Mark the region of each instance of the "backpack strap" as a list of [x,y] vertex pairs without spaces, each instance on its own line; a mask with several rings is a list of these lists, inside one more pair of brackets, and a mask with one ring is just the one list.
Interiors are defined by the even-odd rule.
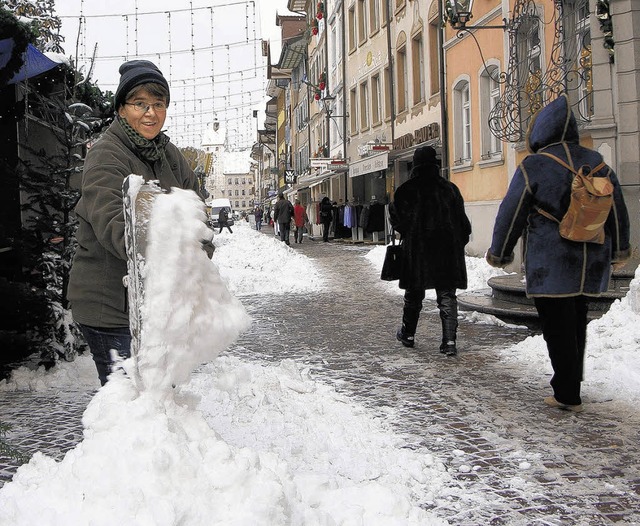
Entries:
[[552,159],[564,167],[572,172],[572,173],[577,174],[577,171],[573,168],[567,163],[557,156],[547,152],[539,152],[540,155],[543,155]]
[[548,219],[553,221],[559,224],[561,222],[557,218],[550,213],[545,210],[541,208],[536,206],[535,208],[537,212]]

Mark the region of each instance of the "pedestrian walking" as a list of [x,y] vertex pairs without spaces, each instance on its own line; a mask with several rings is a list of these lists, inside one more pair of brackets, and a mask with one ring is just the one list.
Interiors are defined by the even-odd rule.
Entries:
[[278,200],[274,207],[274,220],[278,225],[280,236],[280,240],[289,245],[290,243],[289,239],[291,224],[294,212],[294,208],[290,201],[285,198],[283,193],[278,193]]
[[219,230],[219,235],[225,227],[228,229],[229,233],[233,233],[230,227],[229,222],[229,212],[227,208],[223,207],[220,211],[218,216]]
[[[201,196],[198,180],[180,151],[162,131],[170,98],[169,85],[158,68],[150,61],[136,60],[123,63],[119,69],[120,81],[115,93],[116,118],[101,138],[88,150],[84,165],[80,198],[75,209],[78,222],[77,238],[78,246],[73,260],[67,294],[74,320],[79,326],[89,346],[102,386],[106,383],[112,365],[111,350],[113,349],[123,358],[129,357],[131,340],[126,290],[122,279],[127,273],[122,186],[125,178],[131,173],[143,176],[146,181],[158,180],[161,187],[167,191],[174,187],[193,190]],[[213,245],[209,239],[202,244],[209,254],[213,255]]]
[[256,231],[261,231],[263,213],[262,209],[259,206],[255,208],[254,214],[256,226]]
[[301,205],[299,200],[296,198],[294,208],[294,222],[296,229],[294,239],[295,242],[301,244],[303,240],[304,227],[308,221],[308,217],[305,208]]
[[414,152],[413,165],[409,180],[398,187],[390,208],[390,217],[393,227],[401,234],[402,264],[399,287],[405,290],[402,325],[396,332],[397,339],[406,347],[414,347],[416,330],[426,289],[435,289],[442,328],[442,340],[440,352],[449,356],[457,355],[456,337],[458,324],[456,289],[466,289],[467,277],[464,247],[468,243],[471,232],[471,225],[465,213],[463,199],[457,186],[440,176],[440,166],[436,157],[436,151],[431,147],[421,147]]
[[[607,290],[612,262],[624,262],[630,255],[628,214],[616,175],[598,152],[580,145],[578,127],[566,96],[561,95],[537,113],[532,120],[527,133],[527,146],[531,154],[524,159],[517,169],[501,204],[496,218],[491,246],[485,258],[491,265],[502,267],[514,260],[513,250],[519,238],[524,237],[526,295],[533,298],[538,312],[551,363],[554,373],[550,382],[554,395],[543,399],[547,405],[576,412],[582,410],[581,386],[585,353],[588,304],[589,297],[598,296]],[[575,170],[585,166],[598,169],[591,174],[602,183],[607,175],[613,185],[612,204],[604,225],[603,242],[578,242],[561,237],[558,223],[569,207]]]
[[329,198],[326,196],[321,200],[319,214],[320,212],[320,219],[323,226],[323,241],[328,243],[329,237],[330,226],[333,219],[333,206]]

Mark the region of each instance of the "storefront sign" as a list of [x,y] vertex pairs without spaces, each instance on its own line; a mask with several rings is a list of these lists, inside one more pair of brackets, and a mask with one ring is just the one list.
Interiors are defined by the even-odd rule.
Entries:
[[439,123],[432,123],[416,130],[411,134],[409,133],[397,138],[393,142],[393,150],[402,150],[440,137],[440,132]]
[[285,170],[285,184],[295,184],[296,180],[296,176],[294,170]]
[[370,156],[362,160],[349,164],[349,176],[354,177],[378,171],[385,170],[388,168],[388,152],[385,152],[378,155]]

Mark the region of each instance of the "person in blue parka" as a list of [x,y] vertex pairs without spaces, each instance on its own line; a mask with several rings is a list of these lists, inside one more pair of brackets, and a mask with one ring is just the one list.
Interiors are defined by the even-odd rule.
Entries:
[[614,186],[613,205],[605,225],[605,240],[603,244],[571,241],[560,236],[558,223],[538,212],[540,208],[560,220],[569,206],[573,173],[543,152],[556,156],[576,170],[585,164],[595,168],[604,160],[598,152],[580,145],[578,127],[566,95],[561,95],[533,116],[525,139],[530,152],[517,169],[497,213],[491,246],[485,258],[491,265],[503,267],[514,260],[513,251],[519,238],[523,236],[527,296],[533,298],[538,312],[554,373],[550,383],[554,394],[544,399],[546,405],[574,411],[582,411],[581,387],[586,339],[588,298],[602,294],[608,289],[612,263],[623,263],[630,255],[628,214],[616,174],[606,165],[595,173],[596,177],[608,174]]

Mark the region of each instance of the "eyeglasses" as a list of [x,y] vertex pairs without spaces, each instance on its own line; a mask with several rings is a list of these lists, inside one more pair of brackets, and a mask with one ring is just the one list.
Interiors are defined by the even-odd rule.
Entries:
[[132,103],[126,102],[123,104],[133,106],[137,112],[144,113],[148,112],[150,108],[153,108],[155,112],[163,112],[167,110],[167,104],[163,102],[148,103],[139,101]]

